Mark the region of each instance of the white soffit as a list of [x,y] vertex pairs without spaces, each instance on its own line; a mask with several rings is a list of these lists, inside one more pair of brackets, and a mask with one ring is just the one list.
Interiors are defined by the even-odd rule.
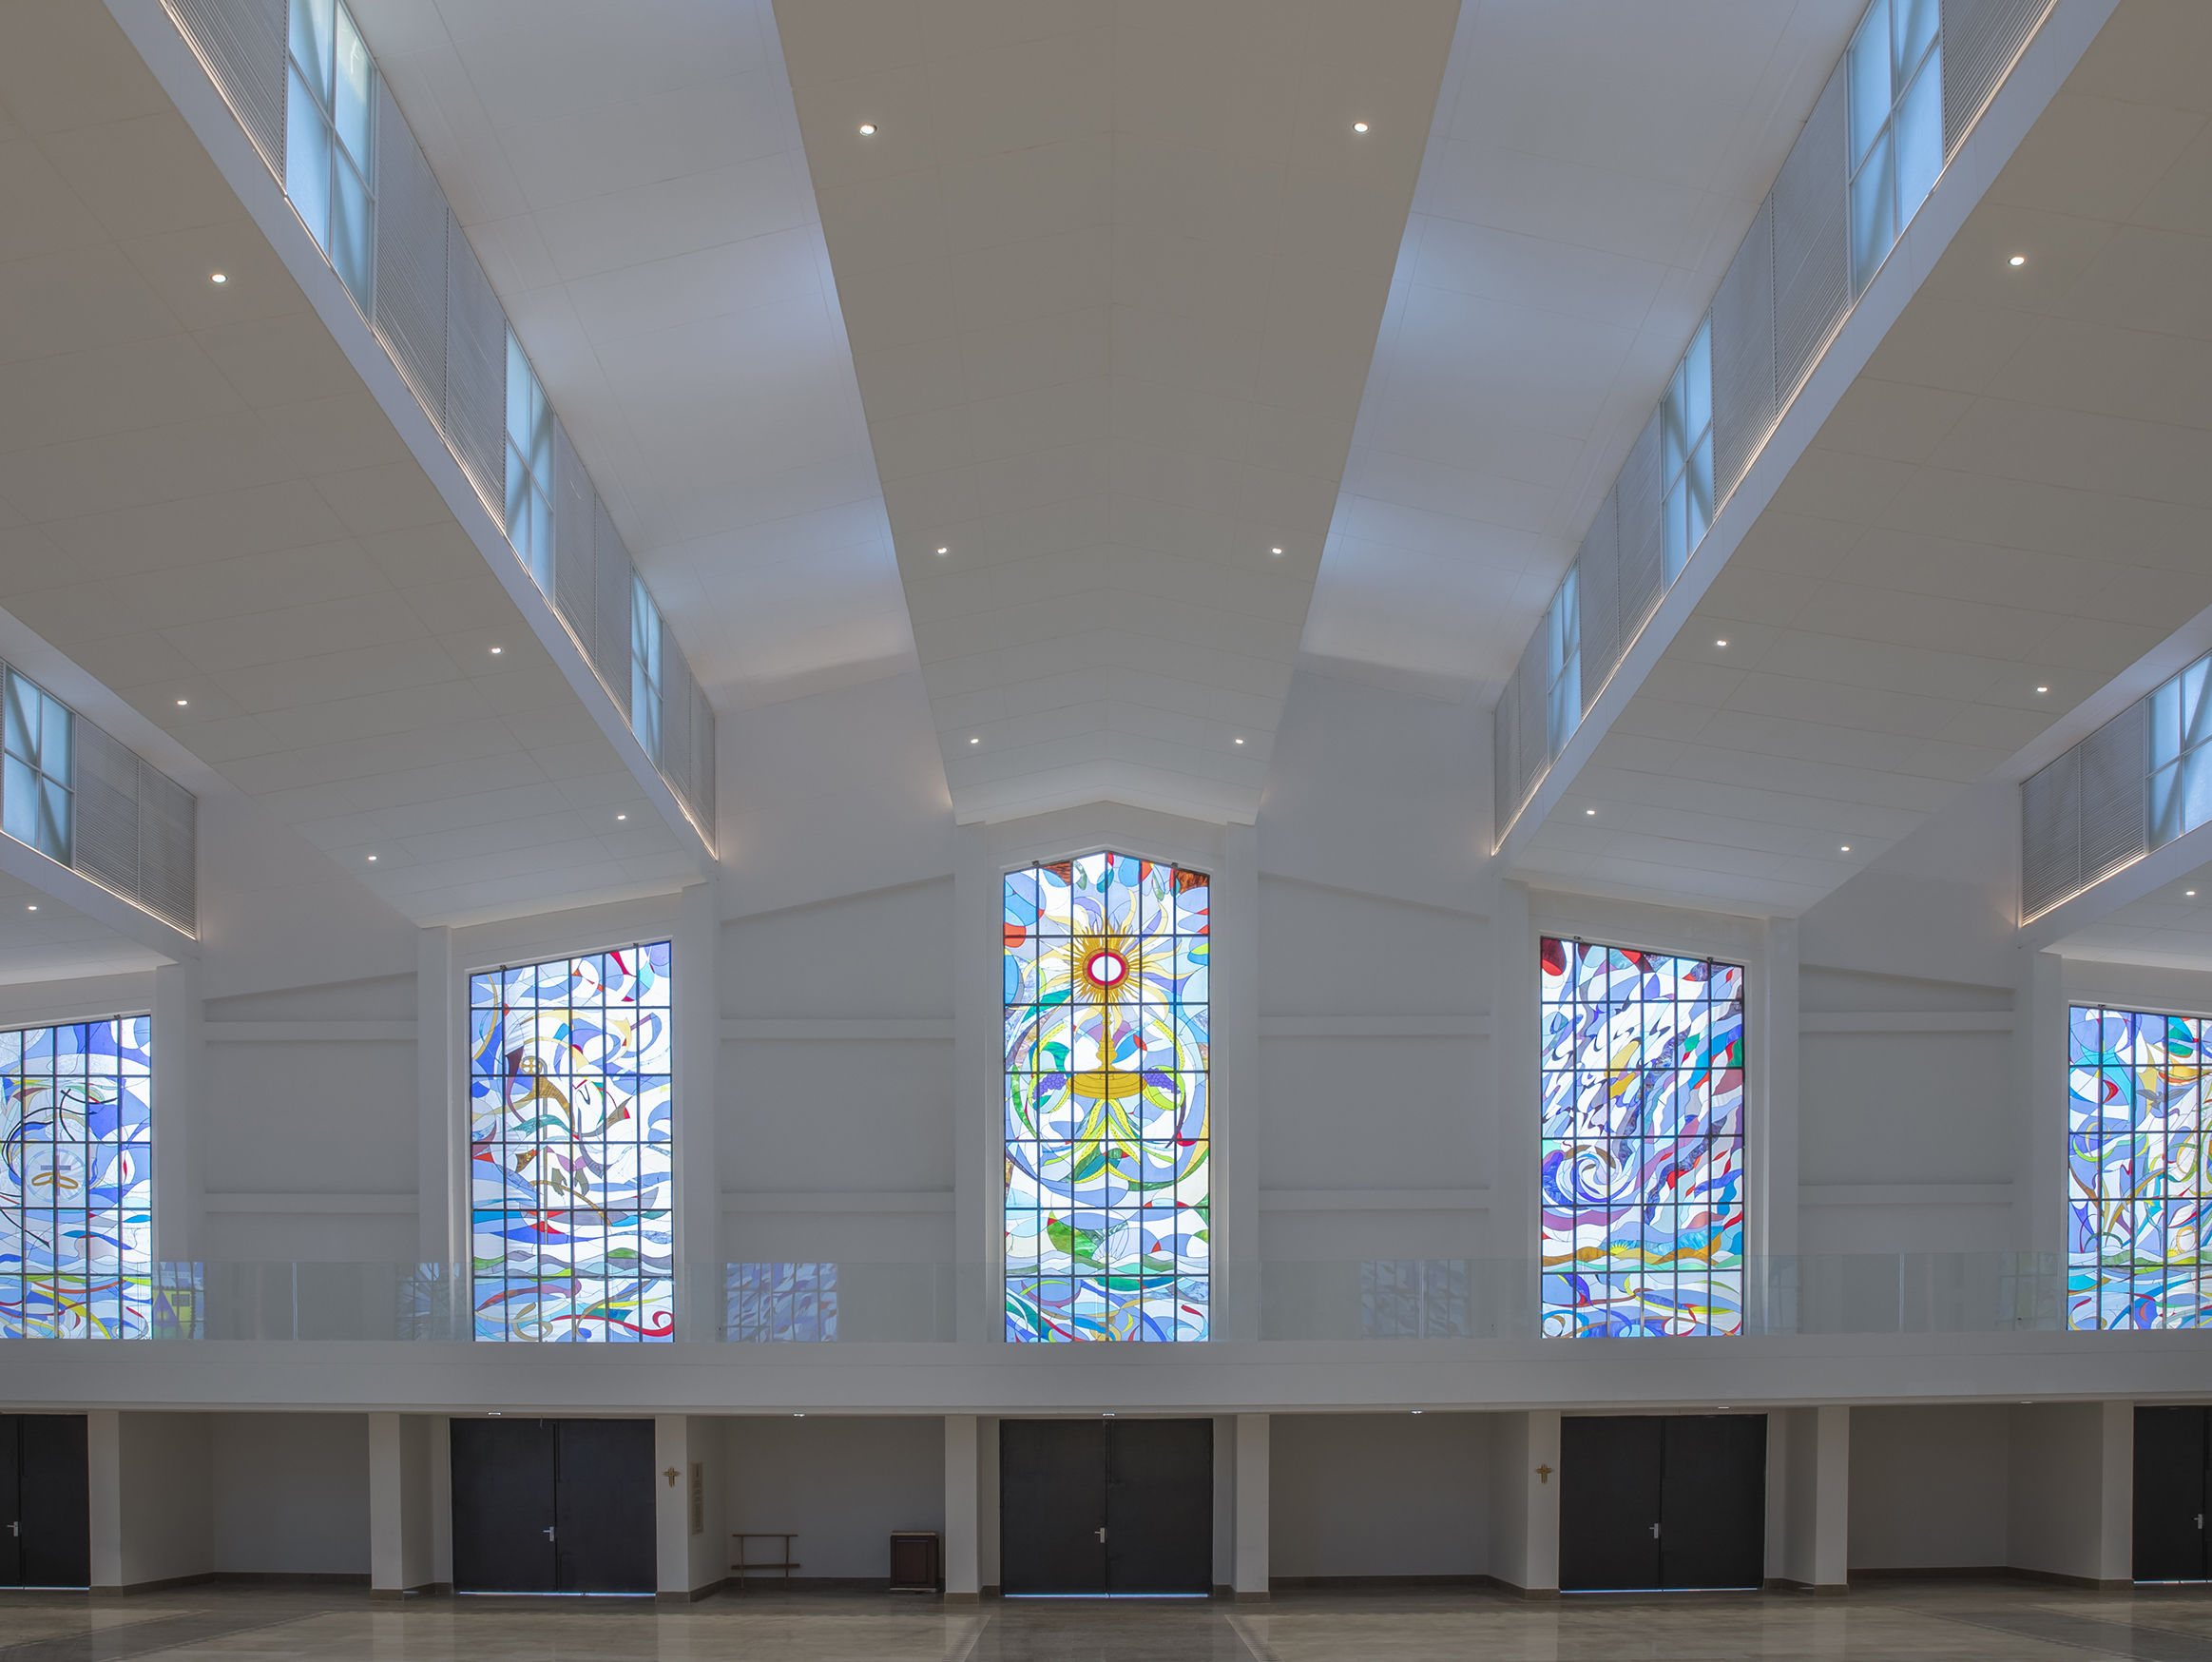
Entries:
[[882,6],[866,0],[788,0],[777,15],[955,812],[964,821],[1005,819],[1102,798],[1226,823],[1254,819],[1451,39],[1457,0],[1352,7],[1307,0],[1226,4]]
[[2212,35],[2200,10],[2124,3],[2080,57],[1683,623],[1513,861],[1551,886],[1684,897],[1775,914],[1802,911],[1914,829],[1967,785],[1992,773],[2212,601],[2212,316],[2203,304],[2212,242]]
[[695,673],[721,712],[913,667],[913,647],[866,430],[771,11],[764,0],[646,0],[618,7],[594,0],[349,0],[378,63]]
[[1303,643],[1307,651],[1481,689],[1486,705],[1510,672],[1864,10],[1865,0],[1465,0]]
[[0,7],[0,606],[414,920],[444,921],[674,888],[698,871],[210,157],[104,5]]

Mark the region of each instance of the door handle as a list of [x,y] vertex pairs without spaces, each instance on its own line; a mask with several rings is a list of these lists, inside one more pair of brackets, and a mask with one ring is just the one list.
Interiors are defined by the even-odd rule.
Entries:
[[[2202,1513],[2196,1515],[2195,1525],[2198,1530],[2202,1531],[2204,1526],[2204,1515]],[[15,1526],[10,1525],[11,1529]]]
[[551,1527],[547,1527],[543,1532],[545,1538],[549,1541],[555,1540],[555,1530]]
[[1101,1527],[1096,1532],[1096,1537],[1099,1542],[1104,1543],[1107,1537],[1106,1528]]
[[1661,1526],[1659,1522],[1655,1522],[1650,1525],[1650,1535],[1655,1539],[1659,1538],[1661,1535]]
[[10,1521],[8,1527],[10,1536],[20,1537],[20,1521]]

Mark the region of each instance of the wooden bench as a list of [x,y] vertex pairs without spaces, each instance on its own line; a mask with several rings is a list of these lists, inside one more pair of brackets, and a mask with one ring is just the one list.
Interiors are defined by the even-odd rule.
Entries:
[[[792,1557],[792,1543],[796,1538],[796,1532],[733,1532],[733,1538],[737,1543],[737,1561],[729,1567],[738,1576],[741,1592],[748,1585],[747,1576],[753,1572],[781,1572],[784,1588],[789,1588],[791,1572],[802,1566]],[[751,1560],[747,1542],[754,1539],[776,1539],[781,1544],[778,1561]]]

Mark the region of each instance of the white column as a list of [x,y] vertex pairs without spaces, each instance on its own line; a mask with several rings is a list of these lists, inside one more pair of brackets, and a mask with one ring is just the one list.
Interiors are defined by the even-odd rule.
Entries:
[[154,1257],[162,1262],[189,1262],[203,1251],[203,1184],[201,1150],[203,1136],[199,1110],[202,1052],[202,1008],[199,960],[187,959],[159,966],[154,971],[152,1071]]
[[93,1410],[87,1413],[87,1459],[90,1563],[90,1585],[95,1592],[120,1591],[124,1584],[123,1532],[123,1503],[121,1476],[120,1415],[116,1410]]
[[[458,1006],[468,990],[455,975],[451,928],[436,926],[418,930],[415,990],[418,1110],[417,1130],[417,1252],[420,1263],[455,1266],[455,1273],[465,1273],[469,1253],[463,1174],[466,1170],[467,1106],[457,1088],[465,1065],[460,1035],[466,1031]],[[467,1287],[453,1289],[458,1334],[466,1336]]]
[[2066,1164],[2068,1130],[2068,1002],[2063,984],[2064,960],[2053,952],[2029,954],[2014,994],[2014,1100],[2027,1105],[2014,1169],[2013,1239],[2025,1241],[2032,1252],[2054,1255],[2053,1298],[2064,1301],[2066,1249],[2068,1233]]
[[2108,1401],[2101,1403],[2100,1490],[2100,1517],[2098,1578],[2106,1590],[2132,1587],[2133,1436],[2134,1402]]
[[1240,1602],[1267,1601],[1271,1596],[1270,1565],[1270,1419],[1266,1414],[1241,1414],[1236,1417],[1236,1505],[1234,1598]]
[[698,1342],[717,1339],[723,1308],[723,1277],[721,1243],[721,1170],[716,1142],[721,1113],[719,1084],[721,916],[718,890],[709,882],[684,888],[673,945],[675,982],[675,1105],[678,1175],[676,1256],[680,1282],[678,1307],[683,1335]]
[[433,1547],[433,1421],[427,1417],[391,1413],[368,1414],[372,1599],[402,1599],[408,1593],[429,1591],[436,1580]]
[[953,966],[953,1145],[955,1336],[971,1343],[1004,1334],[1002,1204],[1003,1156],[1000,1145],[1003,995],[1000,967],[1003,954],[1001,878],[987,825],[967,825],[954,829]]
[[1526,1547],[1524,1593],[1530,1597],[1556,1597],[1558,1590],[1561,1473],[1561,1415],[1555,1410],[1538,1410],[1528,1413],[1527,1459],[1522,1478],[1526,1508],[1524,1524]]
[[1769,1462],[1779,1480],[1770,1485],[1770,1501],[1780,1513],[1780,1551],[1778,1560],[1770,1554],[1769,1566],[1777,1579],[1821,1595],[1839,1595],[1848,1593],[1850,1415],[1848,1406],[1828,1405],[1778,1411],[1769,1415]]
[[1213,1175],[1210,1238],[1217,1284],[1213,1336],[1222,1340],[1255,1341],[1260,1339],[1260,1163],[1258,961],[1259,859],[1257,827],[1232,824],[1224,828],[1221,870],[1214,876],[1209,896],[1213,933],[1211,1089],[1215,1127],[1209,1161]]
[[947,1415],[944,1419],[945,1493],[942,1573],[945,1584],[944,1599],[947,1604],[973,1604],[979,1602],[978,1552],[978,1503],[979,1486],[977,1417],[971,1415]]
[[653,1487],[655,1501],[657,1595],[661,1603],[688,1604],[696,1597],[691,1534],[690,1472],[694,1459],[686,1415],[656,1415]]
[[1493,1082],[1490,1148],[1479,1150],[1490,1176],[1488,1219],[1489,1253],[1509,1267],[1496,1295],[1510,1301],[1505,1330],[1536,1333],[1538,1226],[1535,1205],[1540,1168],[1540,1032],[1538,1011],[1538,978],[1528,888],[1518,882],[1499,882],[1491,931],[1494,976],[1491,998],[1491,1055]]
[[1759,1153],[1759,1170],[1749,1197],[1752,1209],[1749,1250],[1754,1255],[1794,1257],[1798,1249],[1799,1085],[1799,936],[1796,918],[1768,918],[1763,929],[1764,987],[1750,989],[1763,1064],[1759,1068],[1763,1101],[1756,1097],[1748,1145]]

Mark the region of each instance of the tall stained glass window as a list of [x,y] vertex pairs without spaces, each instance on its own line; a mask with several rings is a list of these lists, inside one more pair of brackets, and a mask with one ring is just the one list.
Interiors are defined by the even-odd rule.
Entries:
[[2209,1203],[2205,1148],[2212,1131],[2204,1102],[2204,1057],[2211,1021],[2158,1014],[2077,1006],[2070,1011],[2068,1325],[2075,1329],[2198,1327],[2205,1324],[2206,1285],[2212,1278],[2203,1227]]
[[1198,1341],[1209,1338],[1208,879],[1202,874],[1125,855],[1102,853],[1011,872],[1004,880],[1005,1074],[1005,1233],[1008,1337],[1014,1342]]
[[163,1327],[152,1256],[151,1017],[138,1015],[0,1033],[0,1130],[5,1163],[0,1174],[0,1338],[142,1338]]
[[474,1331],[477,1339],[510,1341],[672,1340],[674,1336],[670,943],[665,941],[471,975],[471,1139]]
[[1546,937],[1542,942],[1541,1302],[1543,1332],[1568,1336],[1731,1335],[1742,1331],[1744,1200],[1743,1184],[1744,971],[1733,964]]

